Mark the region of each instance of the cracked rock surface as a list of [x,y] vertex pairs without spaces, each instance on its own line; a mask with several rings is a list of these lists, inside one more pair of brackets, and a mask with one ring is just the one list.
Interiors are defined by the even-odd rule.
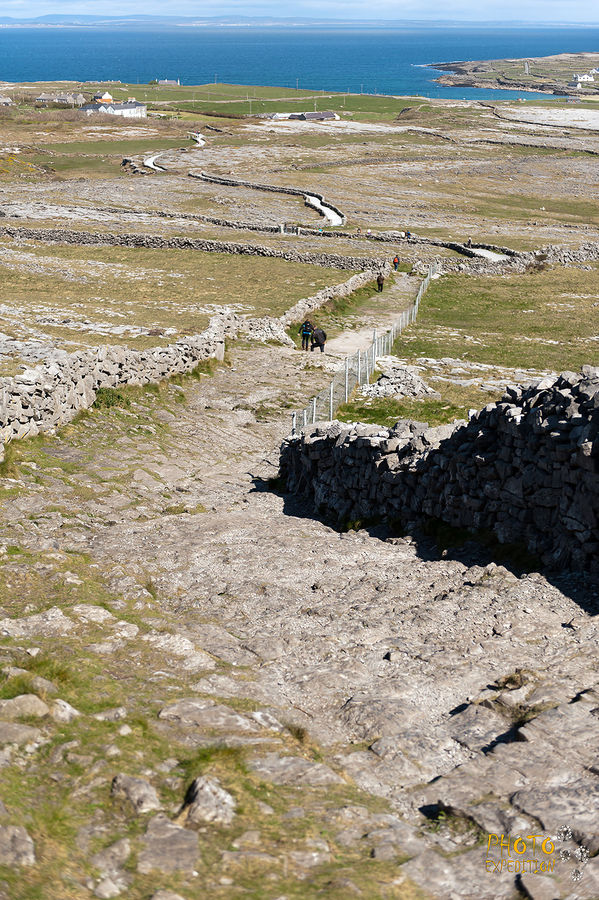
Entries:
[[[0,534],[3,586],[0,598],[5,685],[13,685],[0,706],[1,856],[11,879],[54,878],[47,897],[79,897],[231,898],[250,890],[262,897],[514,898],[519,887],[517,872],[487,873],[487,834],[554,834],[562,824],[572,827],[571,848],[599,849],[596,786],[599,739],[596,612],[599,592],[591,576],[523,571],[493,561],[489,550],[473,543],[440,553],[432,539],[418,535],[398,537],[377,529],[338,533],[315,516],[310,500],[268,490],[287,425],[286,406],[313,386],[300,354],[288,348],[237,348],[215,376],[139,395],[129,410],[99,410],[55,436],[20,446],[17,467],[1,484],[6,497]],[[592,858],[580,882],[571,882],[569,866],[557,865],[549,880],[556,897],[590,899],[597,894]],[[69,827],[56,838],[47,806],[37,806],[40,786]],[[257,416],[249,394],[271,391],[271,404]]]

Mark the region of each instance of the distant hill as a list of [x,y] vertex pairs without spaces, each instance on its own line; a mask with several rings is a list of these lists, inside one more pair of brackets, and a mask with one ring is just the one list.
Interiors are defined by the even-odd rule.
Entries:
[[[319,19],[304,17],[287,17],[283,18],[268,16],[261,17],[235,16],[204,17],[144,15],[107,16],[82,14],[50,14],[33,18],[25,19],[9,17],[0,17],[0,25],[54,26],[98,26],[107,25],[119,27],[123,26],[154,25],[216,25],[254,25],[258,26],[273,25],[306,25],[341,24],[339,19]],[[359,22],[350,24],[365,24]]]
[[[462,19],[438,19],[434,18],[420,19],[365,19],[361,20],[332,18],[256,16],[220,16],[208,17],[198,16],[128,15],[116,16],[80,14],[50,14],[33,18],[19,18],[0,16],[0,27],[109,27],[113,28],[152,27],[164,26],[168,27],[247,26],[263,27],[324,26],[418,27],[439,28],[458,25],[463,28],[485,27],[489,28],[506,27],[506,21]],[[514,21],[508,23],[510,27],[537,28],[541,26],[580,28],[585,23],[561,23],[557,21]]]

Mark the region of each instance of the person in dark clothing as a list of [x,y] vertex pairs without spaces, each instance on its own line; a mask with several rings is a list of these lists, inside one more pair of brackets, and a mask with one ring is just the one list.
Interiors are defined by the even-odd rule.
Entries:
[[382,292],[383,290],[384,281],[384,277],[382,273],[379,273],[376,280],[377,284],[377,288],[378,292]]
[[317,326],[313,329],[312,336],[311,351],[314,351],[315,347],[319,347],[321,353],[324,353],[325,344],[327,336],[325,332]]
[[313,324],[309,320],[305,320],[305,322],[301,325],[298,333],[302,336],[302,349],[307,351],[309,347],[310,341],[314,328]]

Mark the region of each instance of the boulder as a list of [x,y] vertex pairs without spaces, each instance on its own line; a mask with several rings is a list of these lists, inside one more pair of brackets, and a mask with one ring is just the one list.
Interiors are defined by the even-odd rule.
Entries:
[[217,779],[206,776],[200,776],[194,780],[188,789],[183,810],[188,822],[196,824],[207,822],[222,825],[230,825],[235,815],[236,803],[232,795],[223,789]]
[[123,774],[116,775],[112,781],[111,792],[114,797],[123,797],[127,799],[137,814],[141,814],[152,811],[161,809],[162,807],[156,791],[153,786],[143,779]]

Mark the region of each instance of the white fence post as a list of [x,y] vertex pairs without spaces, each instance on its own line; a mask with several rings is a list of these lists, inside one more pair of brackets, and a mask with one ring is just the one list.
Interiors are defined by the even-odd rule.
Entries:
[[296,429],[297,415],[294,411],[292,414],[292,435],[296,435]]
[[361,383],[361,354],[359,350],[358,349],[357,356],[357,379],[358,387]]
[[347,356],[345,359],[345,374],[344,372],[345,378],[344,384],[345,402],[347,403],[349,395],[349,359]]
[[334,411],[334,381],[332,380],[330,384],[329,393],[329,412],[330,414],[329,417],[331,421],[333,419]]
[[312,401],[312,423],[314,424],[316,421],[316,407],[317,401],[315,396]]

